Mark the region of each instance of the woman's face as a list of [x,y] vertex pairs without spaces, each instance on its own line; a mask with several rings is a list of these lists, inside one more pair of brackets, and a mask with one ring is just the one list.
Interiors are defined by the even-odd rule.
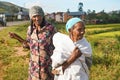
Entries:
[[80,22],[76,23],[73,27],[73,28],[70,33],[71,33],[71,35],[74,41],[75,42],[83,38],[83,36],[85,32],[85,27],[83,22]]
[[42,22],[43,18],[43,17],[39,15],[36,15],[32,17],[33,22],[35,25],[36,26],[40,26]]

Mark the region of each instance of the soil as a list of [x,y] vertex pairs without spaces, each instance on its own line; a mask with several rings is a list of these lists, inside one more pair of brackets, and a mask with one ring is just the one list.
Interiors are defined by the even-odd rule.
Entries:
[[14,47],[14,48],[16,52],[15,52],[17,56],[23,56],[28,54],[28,51],[24,51],[24,48],[22,47]]
[[2,71],[3,66],[1,61],[0,64],[0,80],[4,80],[2,79],[3,73],[3,69]]

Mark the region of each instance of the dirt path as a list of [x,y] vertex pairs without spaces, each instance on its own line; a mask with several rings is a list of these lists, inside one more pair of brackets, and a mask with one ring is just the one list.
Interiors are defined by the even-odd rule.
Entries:
[[15,54],[16,52],[16,56],[23,56],[28,54],[28,51],[24,51],[23,47],[14,47],[15,51],[16,50]]
[[[16,57],[28,55],[29,54],[29,50],[24,50],[23,47],[14,47],[15,51],[15,52],[14,56],[13,54],[12,57]],[[0,80],[3,80],[4,72],[3,70],[6,66],[3,65],[1,61],[0,62]],[[25,61],[27,64],[29,62],[29,58],[26,58]]]
[[0,30],[1,30],[10,26],[22,24],[27,23],[29,23],[29,21],[10,21],[12,22],[7,22],[7,26],[4,27],[0,25]]
[[1,30],[6,27],[0,27],[0,31]]
[[0,64],[0,80],[4,80],[2,79],[3,73],[3,66],[1,61]]

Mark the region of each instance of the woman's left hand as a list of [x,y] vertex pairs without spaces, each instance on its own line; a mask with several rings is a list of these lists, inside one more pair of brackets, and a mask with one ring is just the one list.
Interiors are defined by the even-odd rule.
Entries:
[[52,69],[52,74],[56,75],[59,74],[59,71],[55,69],[53,71]]

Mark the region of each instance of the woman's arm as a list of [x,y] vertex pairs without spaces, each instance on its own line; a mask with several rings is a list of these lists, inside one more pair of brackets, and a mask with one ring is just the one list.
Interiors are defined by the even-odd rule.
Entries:
[[24,48],[28,48],[29,50],[29,45],[27,41],[15,33],[11,32],[9,32],[10,37],[16,39],[21,43],[22,43]]
[[23,43],[25,40],[15,33],[11,32],[9,32],[10,37],[16,39],[21,43]]
[[74,51],[72,53],[68,59],[67,58],[67,62],[66,60],[62,65],[63,73],[65,69],[70,65],[78,58],[82,55],[82,54],[78,47],[75,47]]

